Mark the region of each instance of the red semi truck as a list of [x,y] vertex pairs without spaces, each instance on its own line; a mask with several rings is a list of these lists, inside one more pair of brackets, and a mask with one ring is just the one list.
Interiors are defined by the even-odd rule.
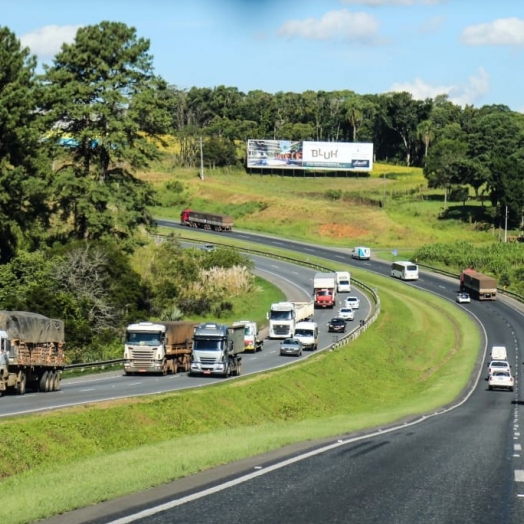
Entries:
[[231,231],[233,227],[234,219],[230,216],[213,213],[201,212],[194,211],[190,209],[184,209],[180,215],[180,224],[192,227],[218,231]]

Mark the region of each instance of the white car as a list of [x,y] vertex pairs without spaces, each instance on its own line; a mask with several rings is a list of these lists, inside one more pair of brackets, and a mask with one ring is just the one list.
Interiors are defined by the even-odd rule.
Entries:
[[511,373],[511,368],[510,364],[506,361],[504,360],[493,360],[488,363],[488,379],[493,373],[498,372],[506,372]]
[[348,307],[341,307],[336,315],[340,318],[342,318],[345,320],[354,320],[354,312],[352,308]]
[[492,390],[496,388],[507,389],[510,391],[514,391],[514,379],[509,371],[495,371],[489,376],[488,383],[488,389]]
[[457,296],[456,301],[459,303],[470,303],[471,299],[470,300],[470,295],[467,293],[459,293]]
[[360,305],[360,301],[358,297],[352,296],[348,296],[345,300],[345,307],[347,307],[353,309],[359,309]]

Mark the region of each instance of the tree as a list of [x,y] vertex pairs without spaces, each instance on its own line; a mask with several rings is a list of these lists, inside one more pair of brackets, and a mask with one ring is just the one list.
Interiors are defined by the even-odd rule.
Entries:
[[37,234],[44,231],[47,226],[49,214],[46,206],[49,165],[41,154],[40,137],[37,127],[38,119],[35,96],[36,88],[34,72],[36,61],[8,29],[0,27],[0,262],[5,263],[13,257],[23,237],[31,244],[38,241]]
[[424,157],[427,157],[430,143],[434,140],[435,134],[433,128],[433,122],[429,119],[421,122],[417,127],[417,135],[419,139],[423,142],[424,146]]
[[345,101],[344,105],[346,112],[346,116],[352,130],[352,141],[356,143],[359,131],[366,120],[370,120],[373,118],[375,111],[375,105],[368,99],[359,95],[353,94]]
[[153,74],[152,58],[149,54],[149,41],[136,36],[135,29],[117,22],[103,22],[98,25],[84,27],[78,30],[74,43],[64,44],[54,60],[52,66],[45,66],[43,106],[50,136],[68,140],[71,147],[66,151],[61,150],[50,140],[50,146],[59,166],[53,180],[55,211],[64,224],[72,224],[67,236],[80,239],[99,239],[111,237],[120,241],[131,239],[139,226],[153,228],[153,221],[147,206],[154,204],[153,189],[132,174],[139,168],[144,168],[159,155],[155,142],[169,126],[169,100],[164,82]]

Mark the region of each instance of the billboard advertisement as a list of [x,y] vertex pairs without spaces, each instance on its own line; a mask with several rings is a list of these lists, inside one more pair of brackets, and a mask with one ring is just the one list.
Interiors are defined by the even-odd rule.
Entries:
[[373,167],[373,143],[293,141],[285,140],[248,140],[247,151],[247,168],[322,170],[355,171],[371,171]]

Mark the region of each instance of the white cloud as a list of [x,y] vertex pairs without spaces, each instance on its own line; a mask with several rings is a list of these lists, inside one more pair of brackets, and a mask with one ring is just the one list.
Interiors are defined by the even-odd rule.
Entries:
[[444,3],[448,0],[341,0],[342,3],[346,4],[366,6],[375,7],[381,6],[396,5],[406,6],[419,4],[420,5],[436,5],[442,3]]
[[300,20],[290,20],[284,23],[279,29],[278,34],[285,37],[293,37],[297,36],[312,40],[320,40],[341,39],[353,42],[371,43],[378,39],[378,21],[372,16],[364,12],[353,13],[343,9],[339,11],[330,11],[326,13],[319,19],[311,18]]
[[497,19],[492,22],[475,25],[467,27],[463,30],[461,37],[462,42],[468,45],[499,45],[520,46],[524,46],[524,20],[513,17],[514,18]]
[[427,83],[421,79],[417,78],[414,82],[394,83],[391,87],[389,91],[394,92],[407,92],[411,93],[414,99],[423,100],[427,98],[434,98],[438,95],[447,94],[451,102],[463,106],[467,104],[473,104],[480,98],[489,92],[489,75],[482,67],[477,74],[469,77],[467,83],[452,85],[435,85]]
[[70,26],[63,26],[49,25],[38,29],[30,33],[25,34],[20,38],[21,44],[25,47],[29,47],[32,53],[43,59],[54,57],[60,50],[63,43],[73,43],[77,30],[81,27],[80,25]]

